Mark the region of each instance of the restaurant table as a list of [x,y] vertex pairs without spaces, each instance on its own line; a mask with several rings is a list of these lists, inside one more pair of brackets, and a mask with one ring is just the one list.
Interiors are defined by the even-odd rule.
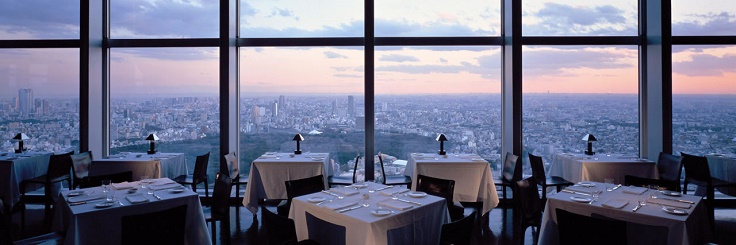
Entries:
[[183,153],[159,153],[154,154],[138,153],[122,153],[114,155],[101,159],[94,160],[90,166],[89,176],[118,173],[128,171],[132,171],[133,175],[133,180],[138,180],[143,176],[147,176],[151,178],[160,178],[164,177],[173,179],[181,175],[188,175],[188,170],[185,157]]
[[[44,152],[26,152],[22,153],[0,153],[0,196],[3,202],[10,207],[15,204],[20,200],[21,190],[19,189],[21,181],[34,178],[46,174],[51,154]],[[31,191],[42,187],[42,185],[37,185],[29,184],[26,191]],[[61,182],[56,185],[60,187]]]
[[431,153],[412,153],[404,173],[406,175],[411,176],[413,182],[412,189],[416,191],[417,175],[420,174],[432,177],[446,179],[450,179],[455,181],[453,201],[458,202],[483,202],[482,214],[485,214],[498,205],[499,200],[489,163],[476,154],[442,155]]
[[324,177],[325,189],[327,186],[327,177],[332,171],[331,169],[329,153],[314,153],[296,154],[268,152],[253,161],[251,165],[249,176],[249,183],[246,187],[243,203],[254,215],[258,209],[258,201],[265,199],[287,199],[285,181],[299,179],[321,175]]
[[[188,188],[178,189],[182,192],[174,192],[180,185],[167,178],[153,180],[152,186],[161,185],[154,193],[162,198],[159,200],[151,194],[147,194],[145,189],[140,189],[132,194],[126,189],[113,190],[115,201],[111,207],[96,207],[105,203],[102,186],[62,192],[60,200],[56,207],[53,227],[55,231],[66,231],[65,244],[120,244],[122,228],[121,218],[127,216],[155,212],[183,205],[187,205],[186,223],[184,232],[186,244],[212,244],[211,239],[199,200],[199,196]],[[87,199],[101,196],[102,198],[88,201],[88,203],[77,205],[70,205],[73,201]],[[128,199],[136,200],[132,197],[141,198],[144,202],[133,204]],[[73,197],[68,196],[74,192],[83,192],[83,194]],[[129,182],[133,186],[139,187],[139,182]],[[69,201],[69,197],[75,199]]]
[[655,162],[630,156],[625,156],[618,154],[601,154],[589,155],[564,153],[566,154],[557,154],[549,169],[549,176],[558,176],[574,183],[587,180],[591,181],[604,182],[604,178],[613,178],[615,183],[623,183],[625,175],[629,175],[647,178],[651,178],[658,179],[658,174]]
[[[561,192],[549,196],[543,215],[541,228],[539,232],[539,245],[559,244],[559,240],[557,224],[556,209],[561,209],[581,215],[590,216],[594,213],[610,218],[627,222],[628,244],[646,244],[648,240],[662,240],[669,244],[702,244],[710,239],[711,231],[706,208],[700,196],[684,195],[677,197],[673,197],[658,193],[658,199],[648,198],[653,190],[647,190],[641,194],[636,194],[639,187],[622,187],[610,192],[605,190],[605,184],[598,182],[588,182],[596,186],[588,188],[579,186],[569,187]],[[661,206],[651,201],[656,201],[668,205],[683,205],[690,206],[689,208],[681,207],[688,214],[671,214],[663,211]],[[574,201],[573,198],[590,198],[590,196],[578,194],[577,190],[584,190],[578,193],[590,193],[585,189],[598,189],[602,191],[597,201],[591,204],[584,200]],[[647,206],[642,206],[636,212],[632,211],[642,197],[648,201]],[[659,233],[650,226],[667,227],[667,234]],[[606,205],[617,206],[619,202],[626,203],[624,207],[618,208],[606,207]],[[673,200],[690,201],[694,204],[679,202]],[[564,192],[575,189],[576,194]],[[632,190],[635,194],[628,194]]]
[[[445,199],[436,196],[428,195],[422,197],[400,196],[400,200],[416,202],[422,205],[406,203],[393,199],[384,193],[398,192],[407,188],[398,186],[388,187],[378,183],[366,182],[367,187],[356,189],[349,187],[336,187],[331,189],[331,193],[342,193],[346,191],[357,190],[358,194],[345,196],[341,199],[329,194],[321,192],[295,197],[290,208],[289,217],[295,221],[298,240],[312,239],[322,243],[341,244],[342,238],[348,244],[439,244],[440,233],[442,224],[450,221]],[[356,209],[343,212],[339,212],[329,206],[336,207],[354,203],[358,205],[347,205],[347,207],[360,207]],[[364,194],[369,195],[370,206],[366,207],[360,206]],[[369,194],[369,189],[377,190],[383,187],[389,188]],[[338,231],[344,227],[344,238],[339,236],[343,234]],[[314,202],[323,199],[327,200],[318,204]]]
[[[710,170],[711,176],[716,178],[730,182],[736,183],[736,157],[717,154],[707,154],[706,156]],[[730,187],[718,187],[717,190],[724,194],[732,196],[736,196],[736,188]]]

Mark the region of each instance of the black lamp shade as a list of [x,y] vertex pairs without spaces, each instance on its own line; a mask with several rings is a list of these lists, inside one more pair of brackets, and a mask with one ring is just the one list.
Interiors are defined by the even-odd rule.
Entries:
[[446,151],[444,149],[444,141],[446,141],[448,140],[444,134],[439,134],[436,139],[436,140],[440,142],[440,149],[438,153],[440,155],[446,155]]
[[155,148],[155,141],[159,140],[159,139],[156,135],[152,133],[153,134],[149,134],[149,136],[144,139],[150,141],[150,148],[148,152],[146,153],[150,154],[154,154],[158,151]]

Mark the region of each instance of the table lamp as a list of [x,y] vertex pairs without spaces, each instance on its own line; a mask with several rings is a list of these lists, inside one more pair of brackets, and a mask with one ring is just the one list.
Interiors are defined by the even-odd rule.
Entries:
[[587,149],[585,152],[586,155],[594,155],[595,153],[592,149],[592,142],[598,140],[591,134],[586,134],[582,139],[583,141],[587,141]]
[[19,133],[13,137],[13,140],[17,140],[18,142],[18,147],[19,148],[15,149],[15,153],[22,153],[24,149],[24,142],[22,141],[30,139],[28,136],[23,133]]
[[154,154],[158,151],[155,150],[155,141],[159,140],[155,133],[151,133],[153,134],[149,134],[149,136],[144,139],[150,141],[150,150],[146,153],[150,154]]
[[300,154],[302,153],[300,149],[300,142],[304,140],[304,137],[300,134],[296,134],[293,139],[295,142],[296,140],[296,150],[293,152],[296,154]]
[[444,149],[444,141],[446,141],[448,140],[444,134],[440,133],[435,140],[440,142],[440,146],[439,155],[446,155],[446,153]]

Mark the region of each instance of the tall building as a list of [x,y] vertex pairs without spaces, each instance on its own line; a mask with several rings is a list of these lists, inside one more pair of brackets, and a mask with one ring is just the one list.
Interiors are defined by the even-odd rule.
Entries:
[[331,102],[331,107],[332,111],[331,109],[333,115],[337,115],[338,114],[337,101],[336,99]]
[[32,89],[19,89],[18,94],[18,102],[17,106],[18,110],[21,115],[28,115],[34,112],[35,112],[35,102],[33,97],[33,93]]
[[286,105],[286,100],[284,95],[280,95],[279,97],[278,104],[279,104],[282,111],[287,108]]
[[350,95],[348,97],[348,115],[351,116],[356,116],[355,111],[354,100],[354,96]]
[[272,117],[277,117],[279,113],[279,109],[280,103],[278,101],[274,101],[272,104],[271,112],[272,116],[271,114]]

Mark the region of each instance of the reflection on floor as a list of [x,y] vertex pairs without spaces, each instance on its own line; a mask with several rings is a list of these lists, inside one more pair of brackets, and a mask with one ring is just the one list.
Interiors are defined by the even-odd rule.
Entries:
[[[218,244],[265,244],[263,238],[265,235],[261,229],[260,220],[260,212],[255,216],[242,206],[240,207],[231,207],[231,214],[230,229],[225,231],[226,234],[217,234],[217,238]],[[489,213],[490,222],[488,227],[484,227],[483,232],[477,232],[473,238],[476,244],[521,244],[519,239],[513,239],[512,224],[513,209],[497,207]],[[716,224],[715,237],[713,242],[719,244],[732,244],[736,239],[736,218],[736,209],[719,209],[715,210]],[[40,234],[42,229],[43,206],[37,205],[28,205],[26,229],[27,236],[32,236]],[[533,244],[532,237],[531,228],[526,230],[523,240],[523,244]],[[13,216],[14,237],[18,238],[19,213]],[[275,206],[268,206],[273,211],[275,211]],[[224,231],[218,227],[218,232]]]

